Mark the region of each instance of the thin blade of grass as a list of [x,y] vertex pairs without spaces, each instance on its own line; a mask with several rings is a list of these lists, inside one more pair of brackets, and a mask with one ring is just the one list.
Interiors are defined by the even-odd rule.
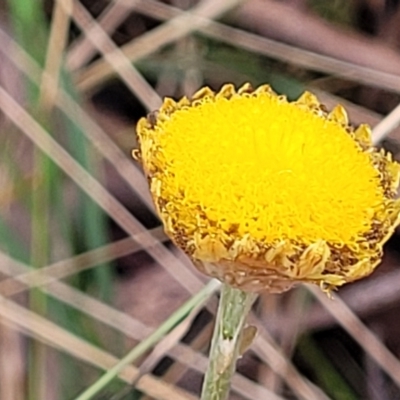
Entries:
[[347,383],[345,380],[335,368],[329,360],[318,347],[318,344],[313,340],[311,336],[303,336],[300,340],[297,346],[298,350],[303,357],[306,363],[316,376],[317,383],[319,383],[334,400],[357,400],[358,396]]
[[136,346],[112,368],[107,371],[102,377],[75,399],[78,400],[90,400],[101,390],[115,378],[125,367],[127,365],[131,363],[152,347],[165,335],[184,318],[188,316],[193,309],[196,309],[206,301],[220,287],[221,283],[216,280],[211,280],[208,284],[195,295],[193,296],[176,311],[148,337]]
[[[174,347],[179,343],[183,336],[187,333],[193,322],[193,321],[203,306],[200,302],[197,306],[195,306],[185,318],[168,332],[154,347],[150,354],[146,358],[140,366],[139,369],[142,376],[150,372],[164,356]],[[129,386],[134,387],[139,377]]]

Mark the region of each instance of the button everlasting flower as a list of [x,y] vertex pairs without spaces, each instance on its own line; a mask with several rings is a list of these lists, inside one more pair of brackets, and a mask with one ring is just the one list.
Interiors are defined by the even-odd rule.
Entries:
[[339,104],[329,114],[312,93],[305,92],[296,102],[288,102],[285,97],[276,95],[267,85],[254,90],[247,84],[236,91],[232,85],[225,85],[218,94],[205,87],[189,99],[185,97],[178,102],[167,98],[159,111],[141,119],[137,127],[140,149],[136,154],[144,168],[155,204],[166,231],[173,241],[191,257],[198,268],[207,274],[243,290],[281,292],[297,282],[309,282],[317,284],[327,291],[370,274],[381,260],[383,245],[399,222],[400,202],[395,199],[400,168],[390,155],[372,146],[370,128],[364,124],[354,130],[349,124],[345,110]]

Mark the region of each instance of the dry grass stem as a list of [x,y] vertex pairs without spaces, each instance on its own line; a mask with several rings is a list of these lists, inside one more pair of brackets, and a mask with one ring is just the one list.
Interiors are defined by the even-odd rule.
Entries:
[[[99,321],[104,323],[109,326],[120,331],[129,337],[136,340],[142,340],[148,336],[154,329],[143,324],[139,321],[126,314],[115,309],[61,282],[56,281],[41,290],[55,298],[83,312]],[[188,367],[193,368],[200,372],[204,373],[207,365],[207,358],[201,354],[197,353],[189,347],[178,343],[179,339],[189,326],[196,313],[193,313],[180,324],[171,336],[166,335],[166,342],[160,342],[160,346],[155,347],[155,351],[158,359],[166,355],[170,355],[182,363],[185,363]],[[239,383],[234,383],[233,388],[237,392],[242,394],[246,399],[252,400],[263,399],[272,394],[270,392],[245,378],[237,378]],[[1,253],[0,254],[0,266],[7,265],[8,269],[4,269],[0,272],[7,273],[20,273],[29,268]],[[135,381],[150,370],[149,363],[145,362],[139,369]],[[243,390],[242,385],[244,384],[247,390]]]
[[[279,341],[280,349],[287,359],[293,359],[293,354],[296,348],[298,339],[302,333],[304,329],[303,323],[308,311],[308,308],[306,304],[306,299],[307,293],[303,290],[298,290],[290,294],[292,296],[289,298],[287,307],[291,312],[285,312],[285,314],[290,314],[290,318],[283,319],[281,324],[282,326],[281,332],[279,336]],[[284,381],[276,374],[270,377],[270,388],[273,388],[274,392],[280,392]],[[280,314],[282,311],[282,307],[278,311],[278,319]],[[276,318],[275,321],[279,321]],[[287,323],[283,323],[284,320]]]
[[158,363],[169,351],[169,350],[177,345],[188,331],[192,325],[193,321],[203,307],[203,304],[201,304],[193,309],[187,317],[167,334],[162,340],[158,342],[151,352],[141,365],[139,369],[142,375],[149,373]]
[[[129,3],[123,0],[112,0],[109,4],[97,19],[98,23],[107,34],[111,35],[115,28],[126,18],[128,13],[135,7],[137,0],[131,0]],[[89,61],[96,53],[96,49],[87,37],[84,36],[77,38],[69,48],[65,63],[67,70],[74,71],[80,68]]]
[[[18,305],[14,302],[0,296],[0,315],[3,319],[0,322],[7,320],[9,325],[50,346],[65,352],[78,359],[103,370],[107,370],[113,366],[118,362],[117,358],[101,349],[70,333],[56,324]],[[137,383],[137,388],[142,391],[157,399],[164,400],[194,400],[195,397],[180,389],[149,376],[145,374]],[[135,379],[139,372],[137,368],[133,366],[128,366],[120,373],[119,377],[127,383],[131,382]]]
[[0,399],[24,400],[24,389],[25,373],[24,346],[18,331],[6,325],[2,324],[2,319],[0,316],[0,349],[1,353],[0,362]]
[[[64,283],[55,281],[40,289],[45,293],[80,311],[113,328],[119,331],[128,337],[138,341],[145,339],[155,328],[149,327],[138,320],[76,289]],[[188,346],[180,343],[174,338],[175,343],[164,348],[165,355],[169,355],[181,363],[203,374],[207,366],[207,357],[197,352]],[[251,381],[237,374],[237,383],[233,382],[233,389],[237,392],[242,394],[246,398],[253,400],[248,394],[262,393],[266,396],[271,395],[270,392]],[[18,279],[24,272],[29,270],[29,267],[19,262],[0,252],[0,272],[11,275],[21,274],[14,279]],[[183,331],[188,328],[188,324],[184,319]],[[247,390],[243,390],[242,384],[246,384]],[[142,367],[137,371],[142,375]],[[157,356],[161,355],[161,351],[157,351]],[[29,272],[24,276],[30,276]]]
[[392,131],[398,127],[400,123],[400,104],[391,112],[375,126],[373,130],[373,137],[374,143],[379,143],[386,136]]
[[189,269],[158,241],[149,234],[144,227],[134,216],[93,177],[64,150],[54,139],[50,137],[44,129],[0,86],[0,108],[21,130],[28,137],[46,154],[85,192],[125,230],[128,234],[132,236],[143,233],[140,240],[137,240],[140,245],[147,248],[150,255],[161,265],[191,293],[197,292],[203,285],[200,279],[197,278]]
[[400,362],[385,346],[374,333],[371,332],[339,297],[336,297],[334,302],[330,299],[317,287],[306,285],[309,291],[313,294],[329,313],[333,315],[341,326],[356,340],[366,353],[370,355],[377,363],[396,384],[400,387]]
[[[400,293],[398,289],[398,283],[400,280],[400,272],[396,267],[394,270],[386,273],[371,280],[367,280],[356,285],[340,294],[340,297],[349,308],[355,313],[360,316],[366,317],[379,312],[379,311],[387,309],[400,301]],[[319,308],[309,315],[307,325],[310,329],[317,328],[328,327],[335,323],[334,318]]]
[[[101,128],[75,100],[60,87],[58,92],[58,96],[56,100],[58,105],[72,121],[78,120],[84,128],[83,133],[87,136],[91,143],[110,163],[147,206],[151,210],[153,210],[153,204],[149,194],[147,183],[143,175],[134,164]],[[0,38],[12,46],[12,51],[3,55],[9,58],[12,63],[34,82],[39,82],[42,72],[38,64],[10,37],[0,28]],[[0,46],[0,52],[4,50]]]
[[74,5],[72,17],[85,35],[103,56],[106,61],[118,74],[127,86],[140,100],[148,110],[153,110],[158,108],[161,104],[161,99],[150,85],[136,69],[129,60],[117,46],[113,42],[108,35],[84,7],[76,0],[74,0]]
[[[144,249],[134,241],[141,233],[101,247],[52,264],[35,270],[29,269],[12,272],[2,271],[13,277],[0,281],[0,293],[2,296],[9,297],[26,290],[50,284],[58,280],[83,271],[96,266],[136,252]],[[148,231],[156,239],[162,242],[169,240],[166,236],[161,226]]]
[[[209,322],[202,326],[194,339],[190,341],[190,348],[196,352],[201,352],[209,346],[212,336],[214,326],[214,322]],[[163,380],[170,383],[175,383],[179,381],[188,370],[190,365],[195,361],[188,361],[187,365],[179,362],[175,362],[166,372],[163,376]],[[204,361],[201,365],[204,372],[207,366],[206,358],[205,356],[203,361]],[[150,400],[148,399],[142,399],[145,400]],[[196,363],[199,367],[198,363]]]
[[39,104],[46,110],[51,109],[55,101],[57,94],[60,72],[63,60],[63,54],[68,37],[69,21],[69,16],[72,11],[72,0],[64,0],[64,6],[61,5],[61,1],[59,0],[54,3],[54,7],[48,45],[44,71],[43,69],[42,79],[40,87],[40,95]]
[[329,22],[311,11],[306,12],[299,10],[284,2],[278,2],[271,0],[249,0],[242,5],[236,14],[236,19],[239,24],[263,36],[323,55],[339,60],[366,67],[371,69],[396,75],[400,78],[400,57],[397,51],[386,42],[366,35],[351,29],[339,26]]
[[[141,340],[151,333],[152,329],[134,318],[80,291],[63,282],[55,281],[47,286],[40,288],[41,291],[66,304],[83,312],[101,322],[102,322],[136,340]],[[29,267],[19,262],[0,252],[1,270],[2,274],[20,274],[29,270]]]
[[287,384],[301,400],[328,400],[328,398],[319,388],[302,376],[286,357],[283,354],[276,343],[263,326],[263,324],[252,314],[250,314],[249,322],[257,327],[258,333],[254,342],[252,348],[258,356],[266,362],[274,372],[284,379]]
[[[245,31],[241,29],[231,27],[208,19],[197,12],[192,11],[190,25],[187,29],[186,35],[196,30],[202,34],[222,42],[273,58],[314,71],[326,73],[364,84],[400,93],[400,76],[380,71],[353,63],[318,54],[292,46]],[[92,64],[77,77],[77,83],[81,90],[89,90],[113,76],[113,70],[101,59]],[[157,50],[165,41],[161,36],[160,41],[154,41],[149,32],[145,35],[141,36],[141,40],[137,39],[121,47],[125,55],[133,62]],[[155,18],[166,19],[185,14],[182,10],[151,0],[140,0],[135,7],[138,11]]]
[[213,38],[229,44],[237,46],[247,50],[286,62],[291,65],[294,65],[311,71],[315,71],[330,74],[338,77],[370,86],[384,89],[398,93],[400,93],[400,76],[393,74],[375,70],[371,68],[361,66],[353,63],[340,60],[334,58],[298,48],[239,29],[218,24],[217,26],[212,26],[208,28],[208,32],[211,32]]
[[[125,56],[132,62],[144,57],[154,52],[162,47],[179,39],[198,29],[208,27],[211,22],[210,18],[215,18],[239,4],[242,0],[227,0],[216,2],[212,0],[203,0],[189,11],[185,12],[180,10],[176,17],[170,20],[135,39],[129,44],[122,47],[121,50]],[[76,83],[79,89],[86,91],[91,89],[112,76],[115,72],[102,60],[95,62],[82,72],[77,75]]]

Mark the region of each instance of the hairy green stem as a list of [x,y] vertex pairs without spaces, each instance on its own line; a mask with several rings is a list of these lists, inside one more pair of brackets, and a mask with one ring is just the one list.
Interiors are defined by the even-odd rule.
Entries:
[[256,297],[254,293],[249,293],[236,289],[224,284],[221,291],[221,296],[214,330],[209,359],[209,365],[204,380],[201,400],[224,400],[228,398],[231,378],[235,371],[236,361],[240,354],[243,343],[243,330],[246,318]]

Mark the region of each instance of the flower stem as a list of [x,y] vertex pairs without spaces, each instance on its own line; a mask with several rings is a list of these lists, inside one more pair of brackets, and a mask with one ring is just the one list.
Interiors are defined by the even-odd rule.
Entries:
[[208,369],[206,373],[203,385],[201,400],[223,400],[227,399],[229,393],[231,377],[235,371],[236,361],[240,355],[242,334],[246,318],[256,297],[255,293],[249,293],[236,289],[224,284],[221,290],[221,295],[210,352]]

